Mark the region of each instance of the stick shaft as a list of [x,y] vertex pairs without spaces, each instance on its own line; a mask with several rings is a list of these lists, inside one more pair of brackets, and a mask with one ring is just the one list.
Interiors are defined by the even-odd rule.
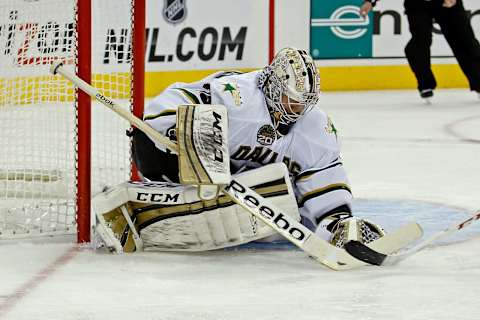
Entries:
[[421,250],[428,246],[432,243],[437,240],[448,236],[468,226],[477,220],[480,220],[480,211],[476,211],[472,216],[461,222],[451,226],[433,235],[432,236],[416,246],[412,248],[408,251],[413,253]]
[[166,137],[151,127],[146,123],[131,113],[120,106],[119,104],[105,96],[92,86],[74,74],[69,71],[60,63],[52,65],[52,71],[54,74],[59,73],[80,89],[116,113],[124,119],[148,135],[153,140],[162,144],[173,152],[178,154],[178,149],[177,144]]
[[405,251],[395,254],[386,257],[384,263],[381,265],[393,265],[399,262],[404,260],[409,257],[424,249],[430,245],[434,242],[438,240],[446,237],[470,225],[474,222],[480,219],[480,210],[475,212],[472,216],[461,222],[451,226],[435,234],[413,247]]

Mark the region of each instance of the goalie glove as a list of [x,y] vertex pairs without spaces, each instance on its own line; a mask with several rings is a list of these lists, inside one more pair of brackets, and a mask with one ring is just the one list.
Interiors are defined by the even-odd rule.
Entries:
[[334,245],[341,248],[349,241],[354,240],[367,244],[384,236],[386,232],[380,226],[366,219],[362,219],[352,216],[351,213],[341,212],[326,217],[321,220],[315,232],[321,237],[329,241]]

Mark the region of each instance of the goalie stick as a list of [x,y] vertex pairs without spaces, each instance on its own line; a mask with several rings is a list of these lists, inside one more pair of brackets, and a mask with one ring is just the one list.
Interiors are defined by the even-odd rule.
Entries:
[[[367,263],[353,257],[343,249],[339,248],[320,238],[314,233],[293,218],[284,214],[267,200],[246,186],[235,180],[231,180],[229,184],[221,187],[222,191],[236,203],[279,233],[313,258],[333,270],[345,270],[367,265]],[[54,74],[60,74],[70,81],[79,88],[116,113],[137,128],[145,133],[152,139],[164,145],[174,152],[178,154],[178,145],[123,108],[114,101],[106,97],[93,87],[74,74],[65,69],[60,61],[51,65],[50,71]],[[418,224],[413,223],[405,226],[369,244],[373,248],[388,253],[394,252],[421,237],[422,231]]]
[[478,211],[468,218],[437,233],[426,239],[410,249],[394,254],[385,254],[377,251],[357,241],[350,241],[344,245],[346,251],[358,259],[370,264],[381,266],[386,265],[393,265],[415,254],[429,246],[430,244],[439,239],[446,237],[470,225],[474,222],[480,219],[480,211]]

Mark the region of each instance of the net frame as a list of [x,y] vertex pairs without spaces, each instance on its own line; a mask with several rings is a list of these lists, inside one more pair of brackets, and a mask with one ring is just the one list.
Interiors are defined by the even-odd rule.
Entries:
[[[91,152],[91,100],[89,96],[81,90],[77,90],[78,104],[78,127],[84,129],[79,131],[78,137],[77,182],[77,243],[90,242],[91,208]],[[131,110],[137,117],[142,117],[144,105],[145,48],[146,0],[131,0],[131,28],[132,32],[131,43],[132,54],[131,71],[132,76],[131,89]],[[78,65],[77,75],[88,83],[91,83],[92,65],[91,59],[92,55],[91,39],[92,31],[91,25],[92,21],[91,15],[92,5],[92,0],[79,0],[77,12],[78,58]],[[138,180],[137,170],[131,165],[131,179]]]
[[[90,202],[92,190],[92,103],[90,97],[77,89],[74,94],[75,114],[74,165],[75,211],[75,219],[77,242],[81,243],[90,241],[91,218],[91,206]],[[146,0],[130,0],[130,27],[131,33],[129,50],[131,50],[130,74],[130,110],[139,117],[143,114],[144,92],[144,77],[145,67],[144,63],[145,33],[145,10]],[[92,58],[93,53],[92,46],[92,2],[97,0],[75,0],[75,30],[75,45],[74,49],[75,63],[75,71],[81,78],[90,83],[92,82]],[[54,182],[62,179],[62,173],[54,170],[36,170],[15,172],[1,169],[0,174],[0,180],[14,181],[19,180],[31,181],[40,183],[47,182]],[[72,232],[67,228],[62,230],[53,230],[45,232],[26,233],[21,236],[25,238],[40,235],[53,235]],[[131,178],[136,179],[135,168],[131,168]],[[53,61],[41,61],[43,65]],[[30,63],[35,61],[24,60],[25,63]],[[2,231],[0,226],[0,239],[2,239]],[[14,233],[12,238],[16,238]]]

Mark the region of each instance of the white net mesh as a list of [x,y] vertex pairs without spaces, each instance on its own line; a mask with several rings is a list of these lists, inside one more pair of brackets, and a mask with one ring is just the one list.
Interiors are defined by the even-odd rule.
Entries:
[[[74,87],[58,76],[52,76],[49,72],[50,63],[57,59],[65,60],[68,67],[74,70],[76,58],[76,0],[1,0],[0,5],[0,229],[0,238],[29,237],[33,235],[75,233],[76,145],[78,131],[75,104]],[[106,95],[125,103],[125,107],[129,108],[131,55],[129,51],[131,12],[130,0],[92,0],[92,57],[93,85],[97,87]],[[92,103],[92,193],[99,192],[103,186],[115,184],[128,179],[130,167],[129,142],[125,132],[129,125],[102,106]]]

